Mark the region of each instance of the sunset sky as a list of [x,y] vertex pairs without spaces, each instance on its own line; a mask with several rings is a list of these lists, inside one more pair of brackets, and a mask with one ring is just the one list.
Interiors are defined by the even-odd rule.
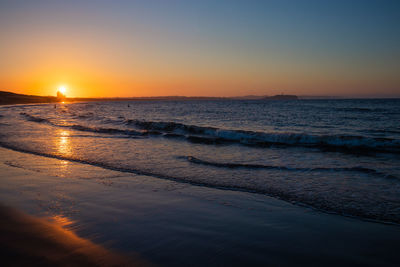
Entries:
[[68,97],[117,97],[182,95],[191,96],[228,96],[288,94],[308,95],[377,96],[400,96],[400,1],[323,0],[229,1],[148,1],[38,1],[0,0],[0,90],[39,95],[55,95],[58,87],[62,85],[66,86]]

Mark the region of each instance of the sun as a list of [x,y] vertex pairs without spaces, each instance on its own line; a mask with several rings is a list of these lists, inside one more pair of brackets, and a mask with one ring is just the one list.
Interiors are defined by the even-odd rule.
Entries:
[[61,85],[60,87],[59,85],[58,91],[63,94],[65,95],[67,90],[67,87],[65,85]]

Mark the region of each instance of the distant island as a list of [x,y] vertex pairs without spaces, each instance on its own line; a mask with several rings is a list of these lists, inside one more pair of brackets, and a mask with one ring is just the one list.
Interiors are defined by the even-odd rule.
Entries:
[[266,97],[262,99],[269,100],[297,100],[299,99],[298,96],[294,95],[286,95],[282,94],[280,95],[271,96],[267,97]]

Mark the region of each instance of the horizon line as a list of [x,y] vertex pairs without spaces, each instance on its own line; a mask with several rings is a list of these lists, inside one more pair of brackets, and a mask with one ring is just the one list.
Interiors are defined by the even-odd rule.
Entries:
[[[88,96],[90,97],[74,96],[68,96],[65,98],[74,99],[129,99],[152,98],[207,98],[230,99],[245,98],[252,99],[256,99],[274,96],[284,96],[293,95],[299,98],[325,98],[354,99],[361,99],[378,98],[385,99],[394,98],[392,99],[400,98],[400,93],[399,95],[393,94],[379,94],[361,95],[357,94],[353,95],[312,95],[310,94],[304,95],[288,94],[284,94],[261,95],[250,95],[228,96],[198,96],[176,95],[169,95],[147,96],[120,96],[100,97]],[[0,90],[0,92],[10,93],[20,95],[30,96],[45,97],[58,97],[55,95],[38,95],[17,93],[10,91]]]

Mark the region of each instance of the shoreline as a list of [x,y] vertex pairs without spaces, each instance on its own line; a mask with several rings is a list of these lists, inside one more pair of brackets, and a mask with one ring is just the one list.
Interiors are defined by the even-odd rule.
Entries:
[[397,254],[400,227],[393,225],[386,225],[318,212],[309,208],[296,206],[267,196],[245,192],[222,190],[161,180],[146,176],[124,173],[102,169],[98,167],[62,160],[42,157],[0,148],[0,168],[1,172],[0,203],[16,208],[35,216],[60,216],[73,222],[70,227],[76,230],[76,234],[124,254],[136,253],[146,261],[169,266],[230,264],[235,265],[245,264],[280,265],[288,266],[299,265],[352,265],[356,264],[371,265],[385,264],[394,266],[400,262],[400,258]]
[[329,210],[322,209],[303,203],[295,201],[291,201],[280,197],[279,195],[272,195],[265,192],[236,187],[229,187],[221,185],[215,186],[204,184],[200,182],[187,181],[173,178],[173,177],[155,175],[153,174],[140,171],[136,171],[120,168],[115,168],[98,164],[92,162],[90,163],[76,159],[67,158],[65,157],[48,154],[31,152],[32,151],[27,151],[3,144],[0,141],[0,148],[11,150],[16,152],[28,154],[41,157],[59,160],[72,162],[85,165],[92,167],[100,168],[109,171],[114,171],[129,174],[152,177],[152,178],[157,179],[169,181],[177,183],[186,184],[193,186],[203,187],[220,190],[256,194],[269,197],[289,204],[297,206],[301,208],[310,209],[321,213],[338,216],[355,219],[361,221],[381,224],[386,225],[400,226],[400,223],[392,221],[388,221],[365,217],[350,214],[346,214],[333,211]]

